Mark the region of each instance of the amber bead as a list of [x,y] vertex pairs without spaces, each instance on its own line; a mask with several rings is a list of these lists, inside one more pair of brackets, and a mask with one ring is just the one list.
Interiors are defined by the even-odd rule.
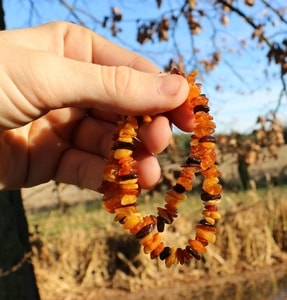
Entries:
[[153,259],[157,258],[164,249],[164,247],[165,247],[163,242],[160,242],[159,244],[150,254],[151,259]]
[[216,240],[216,234],[213,232],[205,230],[201,228],[196,228],[196,236],[200,238],[204,239],[210,243],[214,243]]
[[112,150],[122,149],[126,149],[133,150],[135,149],[135,147],[134,143],[130,142],[117,141],[112,147]]
[[201,195],[201,200],[206,201],[212,200],[221,199],[221,194],[215,194],[213,195],[206,192],[203,192]]
[[121,198],[121,205],[124,206],[133,204],[137,202],[137,196],[135,195],[123,195]]
[[158,216],[157,219],[157,228],[158,232],[164,232],[165,226],[165,221],[162,217]]
[[177,215],[172,215],[172,214],[168,212],[168,210],[164,208],[159,207],[157,208],[158,212],[158,216],[160,216],[165,223],[168,224],[172,224],[175,217],[177,217]]
[[165,260],[170,254],[171,252],[171,248],[169,247],[164,247],[164,248],[160,254],[159,256],[161,260]]
[[187,245],[185,249],[186,251],[196,259],[199,260],[201,259],[201,254],[197,251],[191,247]]
[[130,233],[132,234],[136,234],[145,226],[149,224],[154,224],[155,226],[156,222],[156,217],[152,215],[148,216],[146,216],[141,220],[143,221],[137,224],[137,225],[130,229]]
[[137,213],[133,214],[129,216],[127,216],[127,217],[124,224],[123,223],[123,228],[126,229],[130,229],[134,227],[139,223],[142,222],[143,218],[141,214],[140,213]]
[[205,105],[196,105],[194,108],[194,113],[196,114],[198,112],[202,111],[206,113],[208,113],[210,109],[209,106]]
[[183,249],[179,248],[177,248],[176,251],[176,256],[179,263],[179,264],[183,265],[185,262],[185,251]]
[[201,172],[203,176],[207,178],[214,177],[219,177],[221,174],[219,170],[217,165],[214,164],[207,169],[206,170],[202,170],[202,172]]
[[126,217],[138,212],[137,207],[135,206],[128,206],[126,207],[122,207],[115,209],[115,215],[116,213],[115,219],[118,218]]
[[148,254],[150,253],[158,247],[162,242],[162,238],[160,233],[156,233],[154,234],[153,234],[152,238],[144,244],[143,243],[144,249],[144,253]]
[[183,166],[184,167],[191,167],[195,166],[196,167],[200,166],[201,162],[201,160],[197,158],[193,157],[188,157]]
[[196,235],[195,240],[196,240],[200,242],[204,247],[208,246],[208,241],[205,239],[201,237],[197,236]]
[[173,185],[173,190],[178,193],[184,193],[186,191],[184,187],[185,186],[180,185],[182,184],[176,183],[174,187]]
[[132,150],[124,149],[118,149],[114,151],[114,158],[117,159],[118,159],[126,157],[131,156],[133,152]]
[[176,254],[176,248],[172,247],[170,251],[170,255],[165,259],[165,264],[167,268],[170,268],[173,264],[177,264],[178,262]]
[[209,217],[213,219],[221,219],[221,214],[219,212],[215,211],[203,210],[202,214],[207,217]]
[[183,193],[178,193],[174,190],[173,189],[168,191],[167,191],[165,195],[165,201],[168,203],[176,202],[186,200],[187,196]]
[[194,240],[190,239],[188,242],[189,246],[193,249],[199,253],[204,253],[206,252],[206,248],[205,247],[200,241],[196,240]]
[[136,234],[136,238],[140,239],[144,237],[148,234],[152,232],[154,230],[155,226],[155,224],[153,223],[151,223],[147,225],[140,229]]

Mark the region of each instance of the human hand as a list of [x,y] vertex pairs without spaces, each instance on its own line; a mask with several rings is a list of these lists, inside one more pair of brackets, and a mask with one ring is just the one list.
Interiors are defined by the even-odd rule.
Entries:
[[140,132],[141,143],[137,155],[139,174],[139,182],[143,188],[149,188],[158,182],[160,175],[160,168],[154,155],[162,151],[169,144],[171,136],[170,121],[183,130],[192,130],[191,112],[184,110],[183,104],[188,92],[188,83],[179,75],[159,75],[160,69],[145,59],[110,42],[85,28],[70,23],[56,22],[33,28],[0,32],[0,166],[0,189],[12,189],[31,186],[53,180],[77,185],[95,190],[100,184],[102,177],[102,170],[109,153],[116,122],[121,115],[136,115],[149,114],[155,116],[152,122],[143,126]]

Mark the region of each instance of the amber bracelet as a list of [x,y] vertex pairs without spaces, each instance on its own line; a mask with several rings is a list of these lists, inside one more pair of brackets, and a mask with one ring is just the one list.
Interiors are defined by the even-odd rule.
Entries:
[[[193,71],[186,78],[189,84],[189,94],[186,101],[187,108],[193,111],[195,124],[190,143],[190,153],[183,166],[175,185],[165,194],[165,206],[157,208],[157,215],[150,215],[144,216],[139,212],[137,200],[141,192],[138,180],[137,162],[133,157],[133,152],[136,146],[135,142],[138,134],[139,124],[151,122],[151,116],[136,117],[132,116],[126,116],[123,121],[118,122],[118,127],[113,139],[114,141],[107,164],[103,171],[103,181],[98,191],[103,194],[103,206],[110,213],[116,214],[114,220],[122,225],[127,230],[138,239],[146,254],[150,254],[151,259],[158,258],[165,261],[167,268],[176,263],[183,264],[193,258],[200,260],[208,244],[215,242],[217,232],[216,221],[222,217],[216,209],[221,200],[222,187],[219,183],[220,172],[216,164],[216,155],[215,150],[216,140],[213,134],[216,126],[209,112],[208,99],[201,91],[201,85],[195,82],[197,72]],[[178,205],[187,198],[186,191],[191,191],[194,178],[199,171],[203,176],[201,199],[204,207],[202,213],[202,218],[196,226],[195,239],[189,239],[183,248],[167,246],[161,237],[167,225],[172,224],[178,213]],[[175,69],[170,73],[186,76]]]

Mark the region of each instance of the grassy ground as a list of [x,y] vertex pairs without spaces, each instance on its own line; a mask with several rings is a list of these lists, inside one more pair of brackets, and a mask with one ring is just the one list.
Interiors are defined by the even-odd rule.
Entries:
[[[182,286],[190,281],[203,285],[202,278],[212,278],[228,278],[247,272],[255,272],[281,264],[286,263],[287,239],[287,187],[273,187],[268,189],[253,190],[246,192],[224,192],[223,199],[220,209],[224,216],[223,220],[218,224],[219,232],[217,243],[210,246],[204,260],[200,262],[192,261],[188,266],[179,266],[166,270],[162,263],[149,260],[148,256],[142,253],[136,240],[125,233],[120,225],[113,222],[113,216],[106,213],[101,207],[101,202],[97,199],[80,204],[67,206],[35,213],[28,213],[34,255],[33,259],[42,300],[59,299],[67,300],[94,299],[95,295],[103,295],[104,299],[114,299],[115,295],[126,297],[135,293],[139,298],[139,292],[143,295],[140,299],[146,299],[148,289],[155,289],[159,299],[190,299],[182,297]],[[194,236],[194,225],[199,220],[202,207],[197,193],[190,196],[180,209],[181,214],[177,221],[170,227],[166,234],[166,238],[170,244],[185,243],[187,238]],[[144,213],[154,213],[156,208],[163,201],[158,193],[154,198],[147,202],[143,200],[140,205]],[[169,287],[172,283],[178,285],[178,294],[172,298],[160,297],[159,291]]]

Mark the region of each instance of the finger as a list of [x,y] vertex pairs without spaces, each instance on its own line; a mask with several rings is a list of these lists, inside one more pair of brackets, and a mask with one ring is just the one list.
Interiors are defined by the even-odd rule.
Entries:
[[[64,22],[55,22],[47,25],[37,27],[37,30],[45,30],[46,36],[51,37],[51,41],[47,41],[46,49],[51,49],[50,43],[55,46],[55,32],[58,39],[62,36],[64,37],[63,42],[56,51],[57,54],[80,61],[91,62],[95,64],[110,66],[127,66],[144,72],[155,73],[160,73],[160,68],[145,58],[116,44],[111,42],[103,37],[84,27],[75,24]],[[42,39],[43,33],[36,35]],[[84,47],[80,47],[77,45],[85,45]],[[43,44],[42,40],[39,44]]]
[[[74,134],[73,143],[74,146],[81,150],[99,155],[105,158],[108,158],[112,143],[112,138],[116,129],[116,124],[100,121],[91,117],[87,117],[82,120]],[[150,154],[152,153],[157,154],[163,151],[170,143],[172,134],[168,119],[166,117],[158,115],[160,116],[155,117],[151,123],[145,124],[140,128],[138,136],[141,141],[136,145],[139,147],[144,147],[146,152]]]
[[[188,94],[188,85],[185,79],[177,75],[160,76],[153,74],[141,72],[128,67],[110,67],[78,62],[41,52],[32,54],[30,52],[23,54],[27,58],[24,62],[15,60],[15,67],[9,74],[10,82],[3,86],[7,96],[3,101],[8,103],[3,108],[3,122],[12,120],[18,126],[25,124],[52,109],[67,107],[77,107],[96,108],[104,111],[115,112],[122,114],[140,114],[147,113],[152,115],[171,110],[182,104]],[[18,63],[24,67],[16,68]],[[11,109],[11,101],[13,105],[13,115]],[[7,126],[12,126],[9,122]]]
[[[46,24],[25,29],[10,30],[1,32],[1,41],[5,43],[12,44],[18,47],[22,47],[31,50],[42,51],[46,51],[75,60],[97,64],[101,64],[109,66],[117,66],[121,65],[130,67],[145,72],[157,73],[161,71],[155,64],[133,52],[123,48],[88,29],[82,26],[67,22],[51,22]],[[80,47],[79,45],[84,45]]]
[[194,128],[195,125],[194,120],[194,112],[190,109],[190,105],[187,101],[175,109],[167,113],[167,115],[171,122],[175,124],[177,127],[183,131],[188,132],[192,132]]
[[141,141],[145,146],[147,150],[151,153],[158,154],[160,153],[170,144],[172,136],[172,133],[169,120],[165,117],[161,115],[159,115],[154,118],[153,118],[152,122],[144,124],[139,130],[139,137]]
[[[84,188],[95,190],[100,186],[102,179],[102,170],[106,164],[106,161],[102,158],[96,155],[72,148],[67,151],[61,160],[54,178],[56,181],[63,182],[80,186]],[[160,175],[160,168],[155,157],[147,155],[143,155],[138,158],[139,183],[142,188],[148,189],[155,185],[159,181]]]

